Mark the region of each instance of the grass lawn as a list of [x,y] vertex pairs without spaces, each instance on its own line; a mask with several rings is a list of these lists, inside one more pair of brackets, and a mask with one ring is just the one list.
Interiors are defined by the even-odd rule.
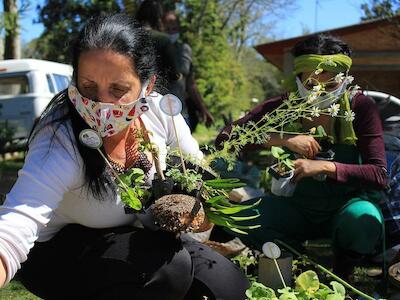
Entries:
[[0,299],[5,300],[39,300],[42,299],[35,296],[25,289],[25,287],[18,281],[14,279],[4,288],[0,289]]

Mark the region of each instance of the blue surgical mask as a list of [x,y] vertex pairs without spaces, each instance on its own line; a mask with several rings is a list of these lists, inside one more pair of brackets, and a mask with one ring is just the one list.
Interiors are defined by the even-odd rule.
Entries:
[[[344,80],[336,89],[328,92],[322,92],[322,95],[319,96],[314,102],[315,102],[315,106],[321,109],[325,109],[330,107],[333,104],[337,102],[337,101],[340,97],[346,90],[348,84],[347,80]],[[308,97],[312,92],[305,87],[299,78],[300,77],[296,77],[296,82],[299,94],[301,97],[307,99]]]
[[174,43],[178,40],[180,35],[178,31],[177,33],[169,34],[169,40],[173,43]]

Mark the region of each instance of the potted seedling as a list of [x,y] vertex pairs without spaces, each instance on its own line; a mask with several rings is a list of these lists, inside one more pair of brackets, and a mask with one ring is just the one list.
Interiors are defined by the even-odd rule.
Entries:
[[272,156],[277,159],[277,163],[271,166],[268,171],[272,176],[271,191],[274,195],[281,196],[289,197],[293,195],[296,185],[290,181],[294,175],[294,163],[290,158],[290,154],[285,152],[285,150],[279,147],[271,146],[271,152]]

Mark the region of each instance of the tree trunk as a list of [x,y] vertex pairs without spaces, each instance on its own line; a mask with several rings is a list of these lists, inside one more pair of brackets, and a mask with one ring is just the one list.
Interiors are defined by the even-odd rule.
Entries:
[[3,0],[4,11],[5,23],[5,32],[4,55],[4,59],[16,59],[21,57],[21,49],[20,36],[19,21],[18,23],[19,15],[16,0]]

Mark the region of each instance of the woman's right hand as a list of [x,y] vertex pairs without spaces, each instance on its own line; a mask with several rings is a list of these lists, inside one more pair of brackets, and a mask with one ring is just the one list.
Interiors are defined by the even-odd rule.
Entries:
[[308,158],[314,158],[317,153],[321,150],[321,146],[318,143],[312,136],[304,135],[297,135],[286,138],[284,145],[292,151],[299,154],[303,155]]

